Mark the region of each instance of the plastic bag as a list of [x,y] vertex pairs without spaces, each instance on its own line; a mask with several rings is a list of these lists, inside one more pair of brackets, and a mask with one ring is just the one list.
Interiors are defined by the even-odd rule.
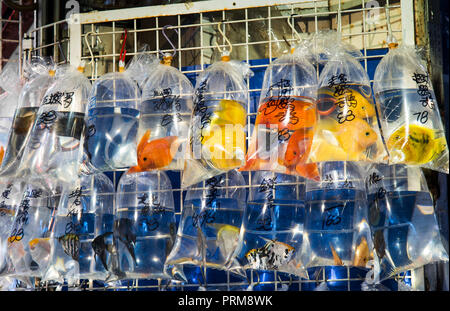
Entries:
[[228,61],[229,57],[223,56],[221,61],[214,63],[201,73],[197,79],[195,90],[194,105],[190,126],[188,152],[187,151],[182,183],[182,187],[186,187],[241,166],[245,163],[245,137],[245,127],[247,122],[248,100],[248,89],[244,79],[253,74],[249,68],[248,64],[235,61]]
[[252,178],[249,198],[243,219],[242,232],[242,242],[238,251],[238,257],[245,269],[286,272],[302,277],[307,277],[307,273],[300,260],[303,239],[304,207],[304,181],[299,181],[298,177],[266,171],[262,171],[252,174]]
[[309,61],[306,54],[308,45],[304,44],[292,53],[282,56],[269,65],[265,72],[259,105],[254,128],[246,157],[246,165],[240,170],[268,170],[290,174],[295,174],[313,179],[319,178],[319,174],[316,163],[305,164],[309,156],[316,123],[316,113],[315,104],[317,96],[317,77],[316,70]]
[[380,269],[379,278],[382,281],[396,274],[437,261],[448,261],[448,252],[444,247],[434,210],[434,203],[423,174],[420,168],[401,165],[373,165],[368,168],[366,175],[366,182],[368,197],[368,203],[369,221],[374,249],[377,255]]
[[[59,202],[59,190],[51,191],[38,180],[34,180],[24,186],[24,190],[19,204],[16,208],[16,212],[14,218],[8,237],[7,247],[8,255],[8,259],[11,263],[14,270],[12,275],[16,276],[41,277],[46,270],[50,261],[51,248],[50,235],[54,222],[52,221]],[[52,189],[59,189],[55,185]]]
[[367,200],[363,175],[364,173],[356,163],[348,162],[327,162],[321,164],[321,182],[317,183],[307,179],[306,185],[306,202],[305,221],[303,235],[303,245],[301,258],[303,263],[307,268],[321,266],[343,266],[366,267],[368,262],[373,258],[372,243],[368,222],[367,207]]
[[[125,69],[122,61],[119,65],[119,72],[114,72],[108,73],[99,78],[94,84],[91,92],[88,107],[87,125],[88,129],[87,136],[86,149],[91,162],[98,170],[105,171],[126,168],[137,165],[137,155],[136,157],[138,123],[140,111],[141,92],[136,81],[132,79],[133,73]],[[134,69],[139,68],[136,63],[130,68]],[[142,58],[139,54],[135,58]]]
[[405,164],[425,167],[449,174],[449,153],[443,125],[432,85],[426,68],[414,47],[402,46],[390,50],[383,58],[377,66],[374,78],[374,91],[380,116],[380,120],[389,155],[389,164]]
[[164,272],[165,259],[171,250],[175,240],[176,228],[172,187],[168,177],[163,171],[146,171],[148,172],[127,173],[122,176],[118,185],[116,197],[116,208],[114,226],[114,239],[119,256],[119,266],[113,271],[119,279],[141,278],[154,279],[170,278]]
[[[189,188],[186,195],[183,207],[182,214],[174,247],[167,259],[166,264],[168,269],[176,265],[186,265],[185,273],[188,280],[198,279],[194,269],[188,269],[193,265],[200,266],[202,273],[208,268],[223,270],[229,270],[238,274],[242,273],[239,262],[235,258],[235,252],[240,242],[240,233],[246,198],[245,182],[241,173],[236,170],[231,170],[227,173],[215,176]],[[205,275],[203,275],[203,282],[207,281]]]
[[17,108],[14,116],[12,125],[8,135],[5,155],[2,163],[0,176],[13,176],[21,161],[24,149],[27,143],[34,123],[43,98],[48,88],[54,82],[55,66],[51,58],[34,57],[24,68],[24,74],[28,81],[25,83],[18,96]]
[[55,224],[50,236],[51,250],[51,259],[49,267],[43,277],[43,281],[53,280],[63,283],[65,279],[69,285],[73,285],[80,279],[106,280],[112,259],[110,244],[107,239],[112,238],[113,220],[114,186],[107,176],[96,171],[91,174],[81,174],[77,182],[63,190],[55,218]]
[[0,95],[0,166],[3,161],[5,153],[5,149],[7,149],[8,138],[8,134],[10,130],[13,120],[14,110],[17,105],[17,95],[8,93],[9,92],[5,92]]
[[28,176],[39,178],[44,177],[51,180],[70,185],[77,180],[83,153],[83,148],[85,124],[84,118],[88,95],[91,88],[90,82],[82,73],[84,64],[76,69],[68,65],[58,67],[55,77],[55,81],[47,90],[41,104],[19,167],[18,177],[26,178]]
[[138,165],[129,172],[135,172],[153,169],[159,169],[182,170],[184,167],[184,156],[186,151],[187,139],[192,111],[193,87],[191,83],[185,75],[175,68],[170,66],[171,56],[166,55],[162,63],[154,66],[143,88],[142,95],[141,113],[138,132],[139,142],[137,153],[138,159],[137,158]]
[[326,33],[323,41],[326,45],[324,49],[328,54],[328,60],[319,77],[317,108],[318,118],[311,149],[309,161],[313,162],[336,161],[357,161],[386,162],[387,153],[380,134],[375,105],[373,101],[372,92],[368,75],[356,57],[362,57],[361,53],[350,46],[343,44],[339,36],[335,33]]

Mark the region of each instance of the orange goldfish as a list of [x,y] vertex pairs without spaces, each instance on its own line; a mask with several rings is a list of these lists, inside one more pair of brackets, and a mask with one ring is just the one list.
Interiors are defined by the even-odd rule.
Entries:
[[332,255],[334,260],[334,264],[338,266],[342,266],[344,265],[342,261],[334,248],[331,243],[330,241],[329,245],[331,249]]
[[181,143],[177,136],[170,136],[149,141],[150,134],[150,130],[147,130],[141,139],[138,145],[137,149],[138,165],[130,168],[129,173],[140,172],[148,170],[161,168],[167,166],[171,163],[178,148]]
[[289,139],[283,161],[280,159],[281,164],[287,167],[291,167],[300,163],[304,163],[305,162],[310,150],[312,141],[312,131],[309,131],[302,129],[294,131],[294,132]]
[[2,163],[5,151],[3,146],[0,146],[0,166],[1,164]]

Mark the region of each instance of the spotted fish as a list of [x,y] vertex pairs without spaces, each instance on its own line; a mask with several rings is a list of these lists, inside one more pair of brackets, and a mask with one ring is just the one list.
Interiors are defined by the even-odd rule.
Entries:
[[261,238],[267,242],[263,247],[250,250],[245,256],[247,259],[252,269],[271,270],[278,270],[282,266],[288,264],[293,258],[295,252],[295,248],[285,243],[277,241],[276,239],[272,240]]

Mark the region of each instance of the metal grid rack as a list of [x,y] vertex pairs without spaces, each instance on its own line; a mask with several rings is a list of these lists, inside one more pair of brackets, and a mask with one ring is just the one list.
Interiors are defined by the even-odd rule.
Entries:
[[[316,1],[223,0],[219,1],[207,1],[77,14],[73,14],[69,19],[35,29],[29,34],[33,38],[33,46],[26,51],[26,57],[33,55],[55,55],[55,61],[64,62],[63,53],[75,67],[83,60],[87,62],[86,75],[93,81],[105,73],[116,71],[121,43],[120,38],[125,28],[128,32],[127,49],[127,60],[138,53],[140,46],[145,42],[150,48],[150,53],[171,52],[170,44],[161,35],[164,25],[172,25],[165,30],[177,29],[171,38],[177,49],[177,55],[172,64],[185,74],[195,84],[196,75],[218,59],[215,42],[224,48],[225,44],[216,30],[218,23],[223,23],[225,32],[233,47],[231,58],[247,62],[256,75],[247,82],[249,90],[248,124],[254,123],[264,71],[270,63],[288,49],[295,40],[294,34],[287,24],[289,18],[294,18],[296,30],[301,34],[330,29],[341,31],[343,40],[360,48],[363,54],[362,64],[372,78],[377,64],[386,51],[387,26],[385,5],[389,7],[390,25],[399,43],[414,44],[414,21],[413,0],[381,1],[346,0]],[[280,290],[282,284],[290,284],[290,290],[312,290],[311,284],[326,280],[330,282],[343,282],[345,290],[355,290],[354,284],[360,284],[364,279],[365,274],[354,273],[353,269],[345,267],[338,276],[326,277],[327,269],[318,269],[314,279],[308,280],[287,277],[275,272],[259,284],[270,284],[274,287],[268,290]],[[91,279],[81,283],[80,288],[95,290],[132,290],[195,289],[199,284],[174,285],[164,286],[160,281],[134,280],[107,288]],[[180,187],[182,172],[169,171],[175,200],[177,221],[181,214],[185,191]],[[422,268],[398,276],[392,281],[410,283],[414,289],[424,289]],[[229,290],[236,286],[248,286],[247,282],[235,282],[229,273],[224,272],[209,285]],[[116,187],[123,171],[107,172]],[[256,186],[251,184],[252,172],[243,174],[249,189]],[[53,38],[47,34],[47,41],[44,45],[44,33],[48,29],[53,29]],[[69,37],[63,38],[67,28]],[[305,183],[298,177],[298,185]],[[250,124],[247,133],[247,140],[250,133]],[[90,51],[85,41],[89,42]]]

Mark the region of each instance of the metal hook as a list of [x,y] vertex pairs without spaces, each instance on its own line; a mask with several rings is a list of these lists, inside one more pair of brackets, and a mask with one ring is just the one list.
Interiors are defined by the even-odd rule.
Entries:
[[292,18],[298,14],[291,14],[289,18],[288,17],[287,22],[290,27],[297,38],[297,41],[300,42],[301,40],[301,38],[299,34],[296,30],[294,24],[290,22],[291,18],[294,19]]
[[[175,46],[171,40],[168,37],[165,32],[165,30],[169,27],[174,27],[171,25],[165,25],[162,30],[162,33],[165,38],[171,46],[174,51],[171,57],[174,57],[176,54],[177,50]],[[173,30],[175,31],[177,35],[179,35],[178,31],[175,27]],[[162,54],[161,50],[159,50],[159,53]]]
[[390,12],[389,7],[386,3],[385,8],[386,21],[388,32],[387,40],[388,46],[389,48],[394,47],[396,47],[398,44],[396,38],[393,36],[392,31],[390,19]]
[[91,64],[94,60],[94,55],[92,51],[91,47],[88,41],[88,37],[89,35],[93,35],[96,33],[92,31],[91,31],[87,33],[86,34],[84,38],[85,42],[85,43],[87,46],[91,56],[91,59],[89,63],[87,64]]
[[[225,35],[220,26],[222,25],[225,20],[222,20],[222,21],[218,23],[218,27],[217,28],[219,32],[222,36],[229,46],[229,51],[227,51],[228,55],[231,54],[232,50],[232,45],[228,38]],[[220,48],[216,40],[216,46],[221,53],[223,54],[225,51],[226,53],[225,49]]]

